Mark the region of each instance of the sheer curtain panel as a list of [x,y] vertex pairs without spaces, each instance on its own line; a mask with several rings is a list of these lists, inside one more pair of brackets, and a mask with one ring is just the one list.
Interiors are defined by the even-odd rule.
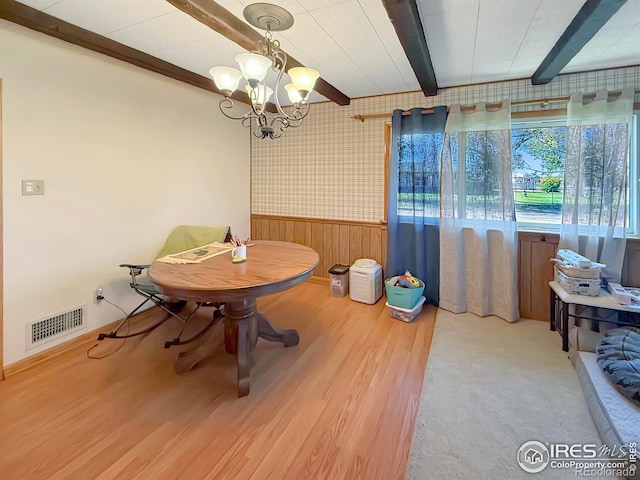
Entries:
[[433,108],[433,113],[424,113],[422,108],[413,108],[407,116],[401,109],[393,112],[390,160],[390,168],[388,212],[388,244],[386,273],[388,277],[401,274],[407,270],[425,282],[424,294],[428,302],[437,304],[439,296],[439,228],[440,156],[447,115],[446,105]]
[[634,87],[626,87],[617,95],[609,96],[609,92],[602,90],[595,93],[595,98],[591,99],[579,92],[571,95],[567,108],[567,136],[561,233],[559,247],[572,249],[595,261],[606,264],[605,274],[611,281],[619,282],[625,253],[628,202],[627,187],[629,132],[633,109]]
[[519,318],[517,287],[517,237],[511,163],[510,101],[502,100],[498,109],[488,109],[485,103],[478,103],[468,110],[456,105],[451,107],[447,121],[441,158],[440,255],[440,307],[458,313],[468,311],[480,316],[496,315],[512,323]]

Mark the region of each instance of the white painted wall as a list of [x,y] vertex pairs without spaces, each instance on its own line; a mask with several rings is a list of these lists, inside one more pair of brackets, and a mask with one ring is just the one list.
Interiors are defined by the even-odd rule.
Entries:
[[[93,329],[122,317],[122,312],[105,302],[95,305],[92,294],[97,284],[103,284],[106,297],[128,310],[141,299],[129,289],[127,272],[118,264],[151,261],[172,228],[180,224],[207,225],[231,225],[233,232],[246,237],[250,231],[250,138],[247,129],[219,114],[217,95],[6,22],[0,27],[0,76],[3,86],[4,293],[4,366],[73,337],[67,337],[35,349],[25,351],[25,323],[83,304],[88,305],[88,329]],[[44,179],[45,196],[21,196],[21,179]]]

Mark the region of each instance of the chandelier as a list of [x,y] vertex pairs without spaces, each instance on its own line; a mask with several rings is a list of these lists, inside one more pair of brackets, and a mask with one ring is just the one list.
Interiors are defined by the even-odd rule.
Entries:
[[[291,110],[288,114],[283,110],[278,97],[280,83],[286,68],[287,56],[280,48],[280,41],[272,39],[272,32],[286,30],[294,24],[293,16],[282,7],[264,3],[257,3],[246,6],[243,12],[244,17],[252,26],[265,30],[264,38],[260,41],[256,52],[239,54],[235,57],[240,69],[222,66],[212,67],[210,71],[216,86],[225,97],[219,102],[220,111],[227,117],[236,120],[241,120],[243,125],[250,128],[253,123],[258,128],[252,133],[259,138],[279,138],[284,130],[290,127],[298,127],[309,112],[308,97],[320,75],[317,71],[303,67],[290,68],[287,72],[293,82],[284,86],[292,106]],[[250,111],[239,117],[233,116],[226,112],[235,105],[231,97],[243,77],[246,81],[245,89],[251,103]],[[266,76],[270,69],[276,73],[275,85],[268,86]],[[272,95],[277,112],[267,114],[267,105]]]

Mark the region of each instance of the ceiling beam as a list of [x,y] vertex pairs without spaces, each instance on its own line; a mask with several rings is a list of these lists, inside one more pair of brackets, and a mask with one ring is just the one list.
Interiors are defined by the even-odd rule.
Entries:
[[[64,21],[33,8],[13,0],[1,0],[0,5],[0,18],[88,49],[137,66],[203,89],[223,95],[216,87],[212,79],[197,74],[100,35]],[[250,104],[247,95],[236,92],[233,98],[241,102]],[[275,112],[275,106],[270,105]]]
[[424,31],[415,0],[383,0],[384,5],[396,31],[397,35],[415,73],[425,97],[437,95],[437,83]]
[[[263,36],[223,7],[211,0],[166,0],[180,10],[249,51],[256,50],[257,42],[263,40]],[[350,105],[350,98],[322,78],[318,78],[314,90],[341,106]],[[291,68],[305,66],[289,55],[286,67]]]
[[539,85],[549,83],[593,37],[608,20],[625,4],[627,0],[587,0],[583,6],[573,19],[562,35],[531,77],[532,85]]

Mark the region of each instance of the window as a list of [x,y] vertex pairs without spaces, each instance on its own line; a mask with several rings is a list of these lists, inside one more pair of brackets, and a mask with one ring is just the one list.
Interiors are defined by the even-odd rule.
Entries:
[[[561,222],[563,195],[564,164],[566,149],[566,136],[567,130],[564,119],[548,121],[512,121],[512,170],[517,222],[519,227],[525,229],[533,229],[556,230]],[[640,210],[638,203],[639,162],[637,145],[639,136],[637,114],[632,119],[627,177],[628,181],[627,204],[627,216],[628,234],[637,234]],[[592,181],[594,188],[598,188],[598,179],[594,177]],[[589,142],[589,131],[584,141]],[[591,134],[603,133],[595,131]]]
[[515,201],[516,218],[519,223],[528,224],[561,224],[562,196],[562,183],[564,172],[564,164],[567,129],[563,121],[557,121],[531,123],[517,122],[512,122],[512,178]]
[[[565,150],[566,146],[566,122],[563,117],[550,120],[513,120],[512,125],[512,178],[515,201],[516,219],[520,229],[553,231],[558,229],[561,222]],[[402,148],[412,143],[401,141],[397,175],[399,180],[398,217],[410,217],[439,218],[440,155],[443,138],[443,134],[423,134],[420,142],[413,142],[414,148]],[[628,233],[632,235],[640,234],[640,161],[638,147],[640,136],[640,127],[637,112],[633,117],[630,137],[627,208]],[[483,179],[481,166],[467,165],[467,181],[472,183]],[[474,202],[473,192],[469,192],[466,205],[467,210]],[[415,160],[424,157],[423,161]]]
[[443,140],[442,133],[423,133],[425,134],[402,135],[400,139],[398,165],[398,216],[412,217],[439,218],[440,153]]

